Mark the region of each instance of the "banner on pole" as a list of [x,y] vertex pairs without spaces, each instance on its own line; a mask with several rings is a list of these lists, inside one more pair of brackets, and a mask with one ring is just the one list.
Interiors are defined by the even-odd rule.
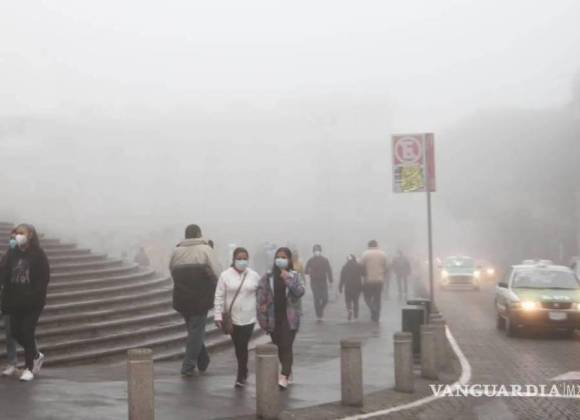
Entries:
[[393,192],[398,193],[421,192],[434,192],[436,188],[434,149],[434,135],[431,133],[421,133],[417,134],[398,134],[392,136],[393,174]]

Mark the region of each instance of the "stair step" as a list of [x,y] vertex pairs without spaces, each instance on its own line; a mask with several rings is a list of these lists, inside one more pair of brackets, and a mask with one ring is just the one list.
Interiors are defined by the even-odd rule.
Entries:
[[77,325],[83,322],[94,322],[121,319],[129,314],[136,316],[149,314],[156,311],[172,309],[172,300],[171,296],[166,296],[158,297],[156,296],[152,298],[139,300],[138,303],[129,306],[125,303],[116,307],[111,307],[103,309],[95,309],[77,312],[60,314],[49,314],[43,313],[39,321],[39,326],[54,327],[63,327],[69,325]]
[[128,309],[134,308],[140,300],[154,299],[162,297],[171,297],[172,293],[172,288],[168,287],[162,288],[160,287],[155,289],[142,292],[127,293],[121,296],[112,297],[58,304],[50,304],[45,306],[43,313],[52,315],[63,314],[69,314],[74,311],[79,312],[101,309],[105,308],[110,309],[117,308],[131,304]]
[[[126,317],[113,320],[87,322],[82,320],[76,324],[56,327],[52,326],[48,327],[40,325],[36,331],[36,335],[40,342],[61,341],[72,338],[86,338],[95,337],[102,334],[122,331],[140,325],[160,325],[171,321],[175,322],[183,319],[181,315],[172,309],[167,309],[156,312],[143,315],[133,315]],[[0,328],[0,349],[5,345],[5,337],[4,330]]]
[[70,263],[71,264],[87,262],[93,262],[102,261],[107,259],[107,254],[87,254],[85,255],[76,255],[65,257],[60,256],[54,257],[49,257],[49,261],[51,265],[56,264],[66,264]]
[[46,250],[45,248],[45,252],[49,260],[53,257],[66,257],[91,254],[91,253],[90,249],[77,248],[75,249],[53,250]]
[[84,261],[72,263],[54,263],[54,261],[50,261],[51,274],[55,274],[77,272],[84,272],[94,270],[106,269],[121,266],[123,265],[124,261],[120,259],[108,259],[100,261]]
[[87,279],[103,278],[104,277],[117,275],[125,273],[125,274],[129,273],[134,272],[139,269],[138,264],[132,263],[127,264],[119,267],[73,272],[51,274],[51,280],[61,281],[68,279],[74,280]]
[[155,270],[147,269],[148,270],[138,271],[125,275],[110,277],[92,279],[71,281],[72,280],[60,281],[56,281],[52,279],[51,280],[48,287],[49,292],[55,291],[74,290],[80,289],[85,290],[110,286],[111,285],[134,283],[151,277],[155,274]]
[[73,301],[79,302],[96,299],[102,299],[108,297],[120,296],[125,293],[129,293],[147,289],[151,290],[160,287],[170,287],[172,284],[169,278],[165,277],[157,277],[127,284],[121,283],[106,287],[90,289],[91,290],[82,289],[73,291],[57,292],[52,292],[47,295],[47,300],[51,305]]

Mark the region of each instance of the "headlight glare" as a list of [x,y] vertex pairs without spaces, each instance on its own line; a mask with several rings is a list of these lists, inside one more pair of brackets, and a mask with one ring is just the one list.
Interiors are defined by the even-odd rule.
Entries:
[[521,308],[525,311],[532,311],[538,308],[538,303],[533,301],[525,301],[521,302]]

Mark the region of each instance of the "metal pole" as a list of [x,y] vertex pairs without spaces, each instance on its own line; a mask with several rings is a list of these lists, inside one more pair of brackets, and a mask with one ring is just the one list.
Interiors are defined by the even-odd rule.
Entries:
[[432,225],[431,202],[431,196],[430,185],[427,185],[427,208],[428,230],[428,247],[429,269],[429,289],[431,305],[435,304],[434,303],[434,278],[433,255],[432,230]]

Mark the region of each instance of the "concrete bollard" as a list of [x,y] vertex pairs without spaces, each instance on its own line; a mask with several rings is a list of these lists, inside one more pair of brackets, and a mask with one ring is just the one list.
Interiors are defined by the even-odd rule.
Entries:
[[395,372],[395,391],[410,393],[414,392],[413,350],[412,349],[412,333],[399,332],[394,334],[394,350]]
[[362,363],[361,340],[346,339],[340,341],[341,349],[341,396],[342,404],[348,406],[356,406],[358,407],[363,405],[363,382]]
[[154,401],[154,383],[153,362],[152,357],[153,353],[151,349],[133,349],[128,351],[127,367],[128,369],[128,398],[129,420],[153,420],[155,416]]
[[439,370],[443,370],[447,368],[449,360],[449,353],[447,348],[446,329],[446,322],[442,319],[434,319],[431,323],[434,333],[435,339],[435,343],[437,358],[437,365]]
[[280,412],[278,377],[279,364],[278,357],[278,349],[276,345],[272,344],[265,344],[256,347],[256,410],[258,418],[269,419],[277,419]]
[[428,379],[438,379],[437,358],[435,338],[435,333],[431,325],[421,325],[421,377]]

